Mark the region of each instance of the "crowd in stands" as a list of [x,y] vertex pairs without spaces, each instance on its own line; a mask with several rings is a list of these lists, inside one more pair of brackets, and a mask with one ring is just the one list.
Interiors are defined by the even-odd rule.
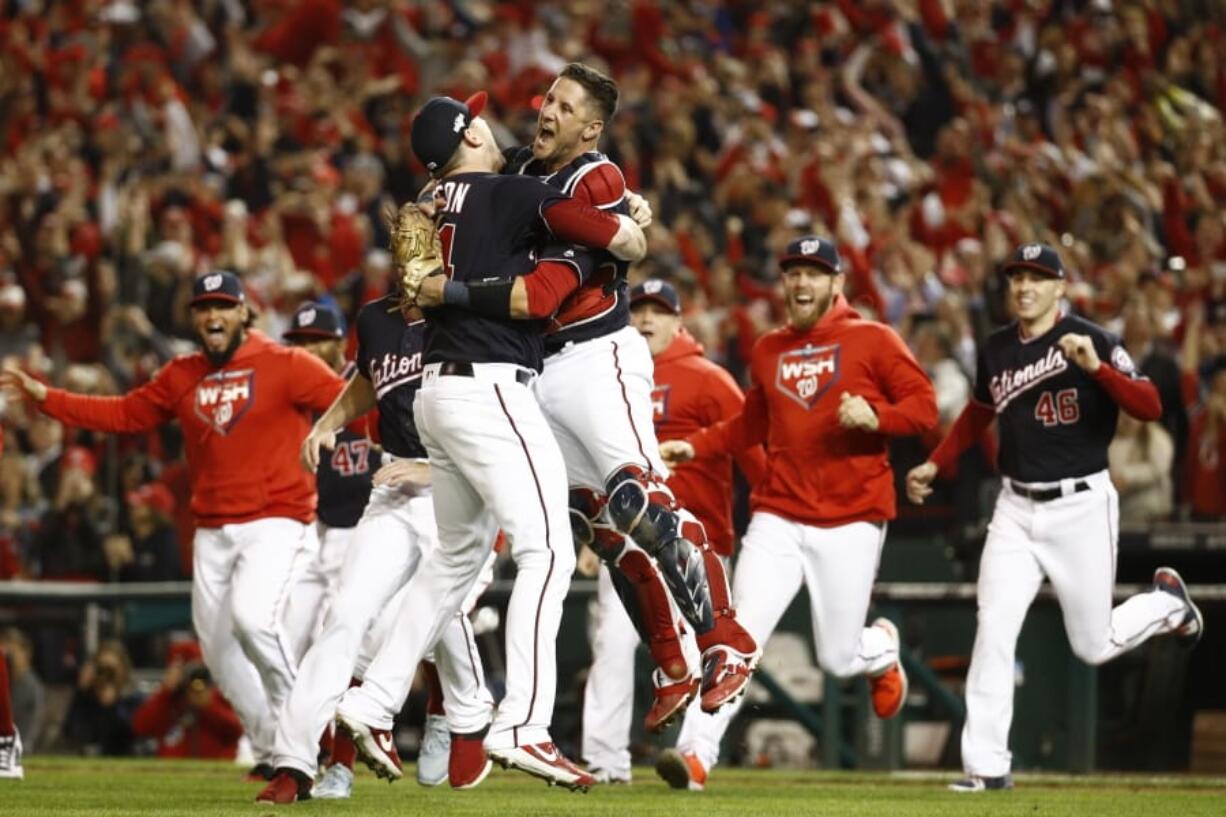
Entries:
[[[631,275],[671,278],[682,290],[687,325],[712,357],[742,379],[753,341],[783,318],[775,257],[789,239],[810,232],[837,240],[855,307],[898,328],[937,384],[943,430],[968,401],[977,346],[1007,318],[997,266],[1018,242],[1038,240],[1058,247],[1070,272],[1068,306],[1119,333],[1138,366],[1158,384],[1166,410],[1160,424],[1122,423],[1110,456],[1125,521],[1226,518],[1226,5],[1208,0],[847,0],[769,3],[710,1],[268,0],[11,0],[0,4],[0,361],[79,392],[114,395],[139,384],[171,356],[192,349],[186,305],[193,277],[219,267],[239,272],[258,312],[258,327],[276,338],[305,298],[335,302],[347,316],[390,286],[384,207],[414,197],[427,178],[407,145],[412,112],[430,94],[491,93],[486,116],[505,145],[529,139],[541,93],[567,61],[585,61],[612,72],[622,89],[618,116],[605,129],[604,149],[654,205],[649,256]],[[64,427],[17,404],[3,409],[4,454],[0,462],[0,577],[120,581],[182,577],[190,567],[191,521],[178,431],[112,439]],[[97,658],[72,710],[90,714],[81,739],[104,746],[113,736],[99,708],[123,706]],[[971,494],[991,466],[987,449],[949,490]]]

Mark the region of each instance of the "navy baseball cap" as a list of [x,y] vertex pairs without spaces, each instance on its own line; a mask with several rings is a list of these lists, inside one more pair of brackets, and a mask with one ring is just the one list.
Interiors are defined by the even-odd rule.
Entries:
[[344,337],[344,323],[340,314],[329,305],[308,301],[299,306],[292,318],[291,325],[283,334],[284,340],[340,339]]
[[631,308],[641,303],[650,301],[659,304],[674,314],[681,314],[681,308],[680,299],[675,287],[670,283],[661,279],[649,279],[632,288],[630,295],[630,304]]
[[222,270],[205,274],[195,279],[190,303],[191,307],[204,302],[226,302],[234,304],[242,304],[246,302],[242,285],[238,276],[233,272]]
[[839,274],[841,270],[841,260],[834,242],[814,235],[799,238],[789,243],[779,261],[780,267],[785,269],[791,265],[804,263],[822,267],[832,274]]
[[414,153],[432,175],[446,165],[460,144],[463,132],[484,109],[488,96],[484,91],[471,95],[464,103],[447,96],[433,97],[422,107],[414,119],[411,129],[411,144]]
[[1047,276],[1057,278],[1065,278],[1065,271],[1059,253],[1049,245],[1041,243],[1028,243],[1019,246],[1002,268],[1002,272],[1007,276],[1013,269],[1030,269]]

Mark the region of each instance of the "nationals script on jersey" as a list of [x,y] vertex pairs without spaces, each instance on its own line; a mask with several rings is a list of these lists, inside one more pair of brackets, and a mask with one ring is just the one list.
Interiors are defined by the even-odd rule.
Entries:
[[1068,333],[1089,335],[1103,366],[1110,366],[1133,380],[1144,380],[1118,339],[1096,325],[1075,316],[1062,316],[1048,333],[1032,338],[1022,338],[1015,323],[990,335],[979,352],[974,400],[995,410],[998,419],[1000,438],[1000,471],[1007,477],[1024,482],[1051,482],[1090,474],[1107,469],[1106,450],[1115,433],[1120,408],[1100,383],[1064,355],[1057,342]]

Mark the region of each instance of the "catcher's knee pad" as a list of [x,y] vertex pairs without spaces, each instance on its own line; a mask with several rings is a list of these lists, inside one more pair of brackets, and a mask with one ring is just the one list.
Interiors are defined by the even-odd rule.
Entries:
[[681,521],[676,513],[674,497],[665,485],[639,466],[627,465],[615,472],[606,482],[606,490],[608,494],[607,507],[610,519],[618,530],[634,539],[641,547],[654,555],[665,544],[681,535],[680,528]]
[[620,556],[625,546],[624,538],[602,519],[606,500],[594,491],[584,488],[572,488],[569,492],[569,515],[573,538],[577,547],[586,546],[590,548],[605,562],[611,564]]

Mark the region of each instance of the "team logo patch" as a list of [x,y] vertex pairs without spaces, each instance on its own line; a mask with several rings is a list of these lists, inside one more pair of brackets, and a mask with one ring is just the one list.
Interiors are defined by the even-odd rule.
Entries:
[[662,291],[663,287],[663,281],[656,279],[651,279],[643,283],[643,290],[645,294],[656,295]]
[[1027,261],[1032,261],[1039,257],[1042,251],[1042,247],[1037,244],[1030,244],[1022,247],[1022,258]]
[[816,238],[802,241],[800,247],[800,254],[808,256],[817,255],[821,249],[821,240]]
[[298,325],[301,327],[306,327],[312,325],[316,316],[316,312],[313,308],[309,308],[302,311],[298,314]]
[[254,401],[254,369],[216,372],[202,379],[196,388],[195,412],[198,416],[220,434],[227,435],[250,408]]
[[1111,361],[1113,366],[1122,373],[1131,375],[1135,373],[1136,369],[1135,365],[1131,357],[1122,345],[1118,345],[1113,348],[1111,355]]
[[784,353],[779,357],[776,384],[779,390],[806,408],[811,409],[817,401],[839,378],[840,345],[836,344],[829,346],[807,346]]
[[656,385],[652,392],[653,422],[657,425],[668,419],[668,409],[669,393],[672,386],[666,385]]
[[212,292],[217,290],[222,286],[223,280],[223,276],[219,273],[206,276],[202,281],[204,290],[207,292]]

